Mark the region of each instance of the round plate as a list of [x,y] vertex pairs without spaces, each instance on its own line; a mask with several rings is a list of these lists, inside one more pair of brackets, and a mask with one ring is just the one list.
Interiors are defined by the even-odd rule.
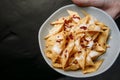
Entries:
[[[89,77],[97,75],[102,73],[109,69],[113,64],[117,58],[119,54],[120,48],[120,43],[119,45],[120,37],[120,33],[118,28],[116,24],[112,18],[108,14],[101,10],[97,8],[93,7],[79,7],[73,4],[69,4],[71,5],[67,5],[63,7],[62,7],[53,13],[43,24],[40,28],[38,35],[38,39],[40,48],[42,55],[43,56],[45,60],[51,68],[58,72],[67,76],[80,78],[81,77]],[[83,15],[80,9],[83,9],[84,10],[91,15],[95,17],[100,21],[107,25],[109,28],[110,26],[110,35],[112,38],[113,39],[109,39],[108,43],[110,47],[111,48],[108,48],[105,54],[103,54],[100,58],[104,59],[103,63],[102,64],[99,69],[95,72],[86,74],[83,74],[80,70],[76,71],[65,71],[61,69],[54,68],[51,63],[51,60],[46,57],[44,52],[45,46],[45,42],[44,38],[48,33],[51,28],[52,28],[50,24],[50,22],[52,22],[57,19],[64,16],[68,16],[67,10],[69,10],[67,9],[72,10],[77,12],[81,15],[79,16],[83,16]]]

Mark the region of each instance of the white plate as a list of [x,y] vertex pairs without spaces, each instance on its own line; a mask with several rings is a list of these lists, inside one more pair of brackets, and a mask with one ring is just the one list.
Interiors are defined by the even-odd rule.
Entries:
[[[56,71],[67,76],[76,77],[78,78],[83,77],[89,77],[97,75],[102,73],[109,69],[113,64],[117,58],[119,54],[120,48],[120,43],[119,45],[120,37],[120,33],[116,24],[114,21],[108,14],[101,10],[97,8],[93,7],[79,7],[73,4],[69,5],[67,5],[59,9],[52,14],[43,24],[40,28],[38,35],[38,39],[40,48],[42,55],[47,63],[48,63],[48,65]],[[68,14],[66,10],[68,9],[72,10],[74,11],[76,11],[81,15],[79,16],[83,16],[81,12],[80,13],[80,9],[82,9],[86,11],[90,14],[95,17],[100,21],[104,23],[108,26],[110,27],[111,31],[110,36],[112,36],[112,39],[109,39],[108,43],[110,46],[110,48],[108,48],[106,53],[99,58],[105,59],[104,60],[104,61],[100,67],[97,71],[92,73],[84,74],[80,71],[64,71],[60,69],[53,68],[51,64],[51,60],[50,60],[45,56],[44,52],[45,46],[45,42],[44,38],[48,33],[48,32],[51,28],[50,22],[51,22],[63,16],[67,16]]]

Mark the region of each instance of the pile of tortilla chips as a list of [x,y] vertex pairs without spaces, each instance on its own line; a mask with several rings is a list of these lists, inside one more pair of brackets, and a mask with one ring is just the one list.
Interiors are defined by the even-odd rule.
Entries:
[[98,59],[98,57],[105,53],[107,48],[107,42],[110,30],[105,24],[99,21],[94,17],[86,13],[85,16],[86,17],[81,18],[79,14],[76,12],[71,10],[67,10],[67,11],[69,15],[67,16],[62,17],[53,22],[49,23],[52,27],[53,28],[49,31],[48,35],[45,36],[45,53],[46,55],[52,62],[53,67],[65,70],[65,71],[70,70],[81,70],[84,74],[87,73],[93,72],[97,70],[103,62],[103,59]]

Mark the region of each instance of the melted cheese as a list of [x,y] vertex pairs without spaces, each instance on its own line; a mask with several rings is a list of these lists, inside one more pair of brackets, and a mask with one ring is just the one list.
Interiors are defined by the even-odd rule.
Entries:
[[55,44],[52,49],[53,51],[59,54],[60,54],[61,50],[59,46],[56,44]]
[[74,20],[77,24],[79,21],[79,19],[77,18],[73,18],[73,22]]
[[95,26],[94,30],[99,31],[101,30],[100,26]]
[[87,46],[89,47],[87,48],[92,48],[92,47],[94,43],[93,41],[90,41]]
[[89,25],[94,24],[94,19],[92,19],[89,21]]
[[89,37],[84,38],[88,41],[89,41],[93,38]]
[[83,60],[84,58],[84,56],[82,55],[78,57],[75,57],[76,60]]
[[82,26],[87,27],[89,26],[87,25],[83,23],[84,24],[80,24],[79,27],[84,27]]
[[91,51],[89,54],[90,57],[94,57],[99,55],[99,53],[95,51]]

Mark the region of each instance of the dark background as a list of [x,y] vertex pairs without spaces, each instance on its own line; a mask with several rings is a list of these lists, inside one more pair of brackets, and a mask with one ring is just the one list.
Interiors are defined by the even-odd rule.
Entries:
[[[65,5],[73,3],[70,1],[72,0],[0,0],[0,80],[1,78],[16,79],[35,79],[59,80],[77,80],[74,78],[67,77],[63,75],[56,72],[49,67],[44,60],[41,54],[38,43],[38,32],[40,27],[45,20],[55,11],[61,7]],[[110,69],[103,73],[94,77],[79,79],[82,80],[119,80],[120,78],[120,56],[119,56],[116,61]],[[120,26],[120,19],[116,19],[118,20],[115,20],[119,28]]]

